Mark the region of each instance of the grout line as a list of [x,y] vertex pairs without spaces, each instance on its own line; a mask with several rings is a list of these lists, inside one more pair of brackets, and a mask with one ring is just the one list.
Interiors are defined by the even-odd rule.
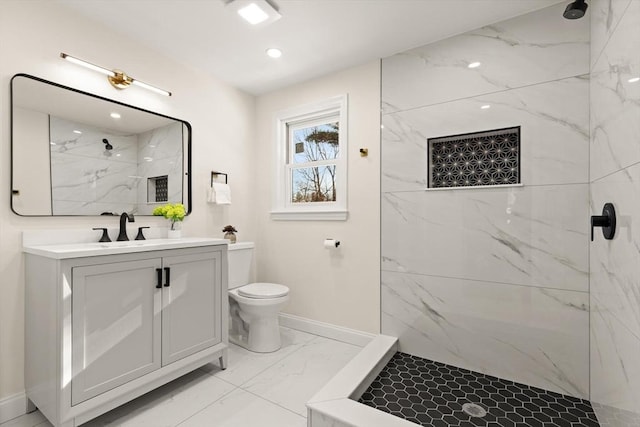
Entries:
[[[482,191],[482,190],[515,189],[522,188],[520,189],[534,188],[549,187],[572,186],[580,186],[589,185],[592,183],[588,181],[586,182],[564,183],[534,184],[528,184],[503,186],[501,185],[484,186],[481,188],[473,188],[473,186],[463,187],[460,189]],[[423,187],[425,188],[402,190],[382,191],[382,195],[400,193],[424,193],[428,190],[432,190],[434,189]],[[439,192],[454,191],[460,191],[456,187],[446,189],[438,190]]]
[[[572,79],[581,78],[585,76],[590,76],[590,64],[587,64],[587,71],[585,72],[559,78],[530,83],[525,85],[505,88],[499,90],[481,93],[470,96],[446,100],[429,104],[425,104],[404,109],[383,113],[383,116],[391,116],[420,109],[461,101],[475,99],[502,93],[510,91],[533,87],[535,86]],[[381,102],[384,106],[384,101]]]
[[297,412],[278,403],[270,400],[246,389],[241,388],[241,390],[258,398],[269,403],[277,406],[302,418],[306,419],[307,417],[302,415]]
[[579,290],[559,288],[555,287],[543,286],[530,285],[505,282],[483,280],[475,279],[471,279],[459,277],[427,274],[415,272],[400,272],[392,270],[387,270],[383,268],[381,270],[382,272],[393,273],[400,275],[411,275],[429,277],[450,279],[457,280],[461,280],[471,282],[479,282],[489,284],[505,285],[522,287],[533,288],[543,290],[551,290],[589,294],[589,290]]
[[[591,50],[590,53],[590,57],[589,66],[590,72],[594,71],[603,54],[607,48],[610,42],[612,37],[617,31],[619,25],[626,15],[628,10],[631,6],[634,0],[630,0],[620,16],[620,18],[613,28],[610,31],[606,40],[602,46],[601,50],[595,55],[595,59],[592,64],[591,57]],[[590,48],[592,44],[591,36],[590,39]]]
[[[226,397],[238,389],[239,389],[239,387],[230,383],[228,383],[234,386],[234,388],[227,392],[222,395],[201,409],[189,415],[185,418],[178,422],[175,426],[176,427],[184,423],[195,416],[196,415],[202,412],[208,408],[222,399]],[[226,382],[227,381],[221,380],[222,381]]]
[[601,181],[618,173],[626,171],[640,164],[640,161],[637,161],[631,164],[620,168],[612,172],[610,172],[600,177],[599,177],[592,181],[590,181],[590,185],[597,183]]
[[[315,335],[307,333],[308,332],[303,332],[315,337],[310,340],[300,345],[289,353],[283,356],[257,373],[250,378],[246,380],[236,387],[242,388],[244,390],[243,386],[257,377],[266,371],[270,369],[287,358],[293,354],[298,352],[301,348],[314,341],[319,337]],[[297,332],[301,332],[303,331],[299,331]]]

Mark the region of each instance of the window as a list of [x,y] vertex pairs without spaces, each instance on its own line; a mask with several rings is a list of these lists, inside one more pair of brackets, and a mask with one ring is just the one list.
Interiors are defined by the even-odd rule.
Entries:
[[345,220],[347,216],[346,202],[347,176],[346,168],[347,138],[347,99],[346,95],[329,99],[325,101],[280,112],[277,116],[277,130],[275,151],[277,158],[276,165],[274,206],[271,214],[273,219],[280,220]]

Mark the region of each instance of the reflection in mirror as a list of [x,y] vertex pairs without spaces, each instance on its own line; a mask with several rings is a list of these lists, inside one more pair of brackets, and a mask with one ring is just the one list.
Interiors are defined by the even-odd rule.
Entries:
[[190,212],[190,125],[185,122],[92,95],[26,75],[16,75],[12,80],[12,208],[18,215],[85,215],[118,214],[122,212],[150,215],[155,207],[169,203],[183,203]]

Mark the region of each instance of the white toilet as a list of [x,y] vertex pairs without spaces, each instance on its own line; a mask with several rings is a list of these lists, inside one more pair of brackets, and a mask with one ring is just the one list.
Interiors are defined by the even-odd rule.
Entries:
[[229,336],[230,341],[251,351],[265,353],[278,350],[281,345],[278,317],[279,313],[288,301],[289,288],[283,285],[270,283],[250,283],[250,272],[254,247],[253,242],[239,242],[228,246],[229,313],[230,317]]

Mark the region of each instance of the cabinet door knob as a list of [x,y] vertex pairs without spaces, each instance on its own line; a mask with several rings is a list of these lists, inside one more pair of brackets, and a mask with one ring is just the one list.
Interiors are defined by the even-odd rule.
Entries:
[[155,287],[160,289],[161,287],[162,289],[162,270],[161,268],[157,268],[156,270],[157,274],[157,283]]
[[164,269],[165,271],[166,281],[164,285],[165,287],[169,287],[170,285],[170,269],[169,267],[165,267]]

